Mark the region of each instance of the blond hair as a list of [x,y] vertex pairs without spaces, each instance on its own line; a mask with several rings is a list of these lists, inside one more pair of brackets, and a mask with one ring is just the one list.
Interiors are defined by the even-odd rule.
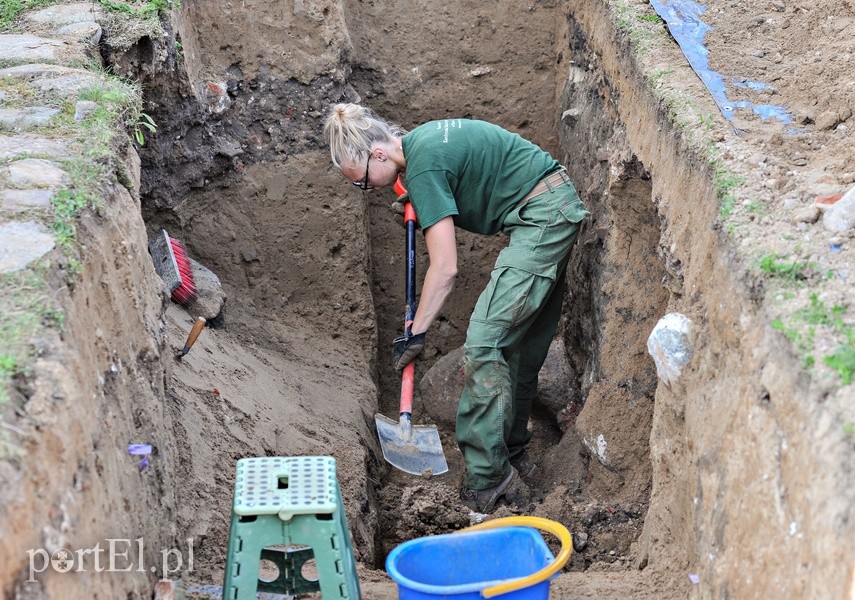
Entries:
[[378,143],[392,143],[405,134],[405,130],[397,125],[389,123],[377,117],[371,109],[352,103],[340,103],[333,106],[324,126],[324,131],[329,143],[332,162],[339,168],[345,163],[357,164],[364,161],[374,145]]

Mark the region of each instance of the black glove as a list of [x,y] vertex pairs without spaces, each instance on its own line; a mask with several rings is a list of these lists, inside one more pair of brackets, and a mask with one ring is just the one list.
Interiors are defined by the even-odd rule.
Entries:
[[392,351],[393,365],[396,371],[401,372],[407,364],[411,362],[420,354],[424,347],[425,343],[425,332],[414,335],[405,335],[395,339],[393,342],[393,349]]
[[404,217],[404,204],[409,201],[407,193],[398,196],[396,201],[392,203],[390,207],[394,213],[396,222],[403,227],[405,226]]

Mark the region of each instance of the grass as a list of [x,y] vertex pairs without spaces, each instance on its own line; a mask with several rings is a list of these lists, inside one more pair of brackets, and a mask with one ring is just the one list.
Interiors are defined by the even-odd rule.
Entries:
[[180,7],[180,2],[173,0],[148,0],[140,7],[133,6],[127,3],[110,0],[97,0],[98,3],[106,9],[120,13],[132,18],[139,19],[143,19],[155,15],[159,12],[168,10],[174,7]]
[[13,27],[23,11],[49,5],[54,4],[55,0],[0,0],[0,30],[7,30]]
[[100,209],[101,195],[101,186],[114,176],[116,169],[113,164],[117,137],[125,135],[124,130],[133,128],[140,118],[142,102],[139,86],[102,72],[100,84],[81,90],[78,99],[94,101],[98,106],[80,122],[74,119],[75,102],[63,101],[61,115],[51,129],[64,137],[76,139],[81,149],[80,156],[74,159],[63,161],[60,166],[70,175],[71,185],[66,189],[59,190],[52,198],[52,220],[50,224],[60,248],[71,258],[75,258],[76,238],[76,220],[86,208]]
[[761,272],[772,277],[780,278],[791,282],[800,281],[807,279],[809,271],[815,270],[814,266],[805,261],[794,259],[788,261],[786,256],[781,257],[776,253],[772,253],[761,257],[759,264]]
[[727,221],[733,212],[736,201],[735,191],[746,181],[745,177],[734,174],[723,166],[720,162],[716,161],[715,165],[714,182],[717,194],[720,200],[719,211],[720,216],[723,221]]
[[[630,42],[636,51],[642,56],[653,48],[664,43],[669,39],[664,27],[664,21],[655,12],[642,12],[637,5],[627,3],[623,1],[615,2],[616,27],[628,35]],[[647,7],[652,11],[652,7]]]
[[841,385],[847,386],[852,383],[855,372],[855,328],[847,324],[844,318],[847,311],[845,306],[837,304],[829,307],[821,300],[816,292],[809,295],[809,304],[795,311],[790,317],[773,321],[772,326],[783,333],[802,355],[805,366],[809,368],[816,366],[817,340],[820,334],[826,339],[831,339],[834,350],[826,353],[822,358],[822,363],[839,374]]
[[56,308],[50,304],[50,297],[45,279],[46,264],[41,262],[33,268],[0,276],[0,300],[4,309],[0,312],[0,409],[9,401],[13,378],[19,373],[26,373],[31,344],[30,340],[42,331],[46,323],[57,324]]

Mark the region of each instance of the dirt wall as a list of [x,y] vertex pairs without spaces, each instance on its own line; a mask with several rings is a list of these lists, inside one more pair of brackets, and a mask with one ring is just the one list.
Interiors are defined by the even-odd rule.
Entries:
[[[698,591],[699,597],[748,597],[797,595],[811,597],[845,597],[851,587],[851,572],[844,566],[852,548],[853,534],[847,525],[853,485],[845,433],[831,426],[846,390],[826,398],[828,388],[799,374],[798,360],[772,328],[762,302],[753,293],[745,268],[734,256],[716,224],[718,203],[707,170],[691,159],[686,140],[669,126],[661,105],[644,92],[645,86],[634,59],[626,53],[627,39],[617,34],[602,4],[574,2],[567,6],[590,52],[576,62],[588,65],[588,72],[574,81],[564,108],[569,109],[592,98],[619,122],[620,137],[649,174],[652,192],[650,206],[661,222],[660,254],[669,290],[667,309],[691,316],[696,329],[695,356],[685,377],[672,389],[661,383],[657,387],[650,446],[653,469],[653,486],[639,560],[654,568],[695,569],[704,585]],[[585,134],[574,137],[602,146],[612,143],[593,127],[584,127]],[[680,54],[647,58],[680,64]],[[568,150],[578,154],[591,146],[581,144]],[[687,77],[687,94],[697,82]]]
[[[3,485],[0,491],[0,577],[4,597],[41,598],[90,598],[99,595],[148,597],[150,590],[149,572],[136,571],[140,565],[161,567],[161,550],[183,546],[181,535],[172,525],[177,495],[174,442],[171,436],[171,419],[164,402],[170,366],[162,317],[166,291],[148,256],[146,235],[138,200],[127,189],[117,184],[105,190],[101,210],[85,212],[78,225],[78,238],[88,250],[80,258],[80,268],[65,278],[61,269],[50,283],[64,317],[62,331],[35,342],[40,354],[27,380],[19,385],[20,394],[15,400],[15,442],[20,444],[19,454],[3,464]],[[62,549],[72,552],[70,566],[77,576],[65,576],[43,561]],[[95,554],[99,547],[101,571],[107,569],[111,540],[121,568],[134,564],[134,572],[105,574],[96,570]],[[156,449],[145,471],[138,468],[139,457],[128,456],[129,443],[151,444]],[[138,159],[128,166],[130,180],[138,179]]]

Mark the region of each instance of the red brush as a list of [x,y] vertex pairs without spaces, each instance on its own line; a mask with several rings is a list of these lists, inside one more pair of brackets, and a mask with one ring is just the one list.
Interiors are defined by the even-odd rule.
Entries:
[[185,306],[191,302],[196,296],[196,288],[192,272],[191,264],[183,244],[179,241],[170,237],[169,239],[181,279],[181,283],[171,294],[172,299]]

